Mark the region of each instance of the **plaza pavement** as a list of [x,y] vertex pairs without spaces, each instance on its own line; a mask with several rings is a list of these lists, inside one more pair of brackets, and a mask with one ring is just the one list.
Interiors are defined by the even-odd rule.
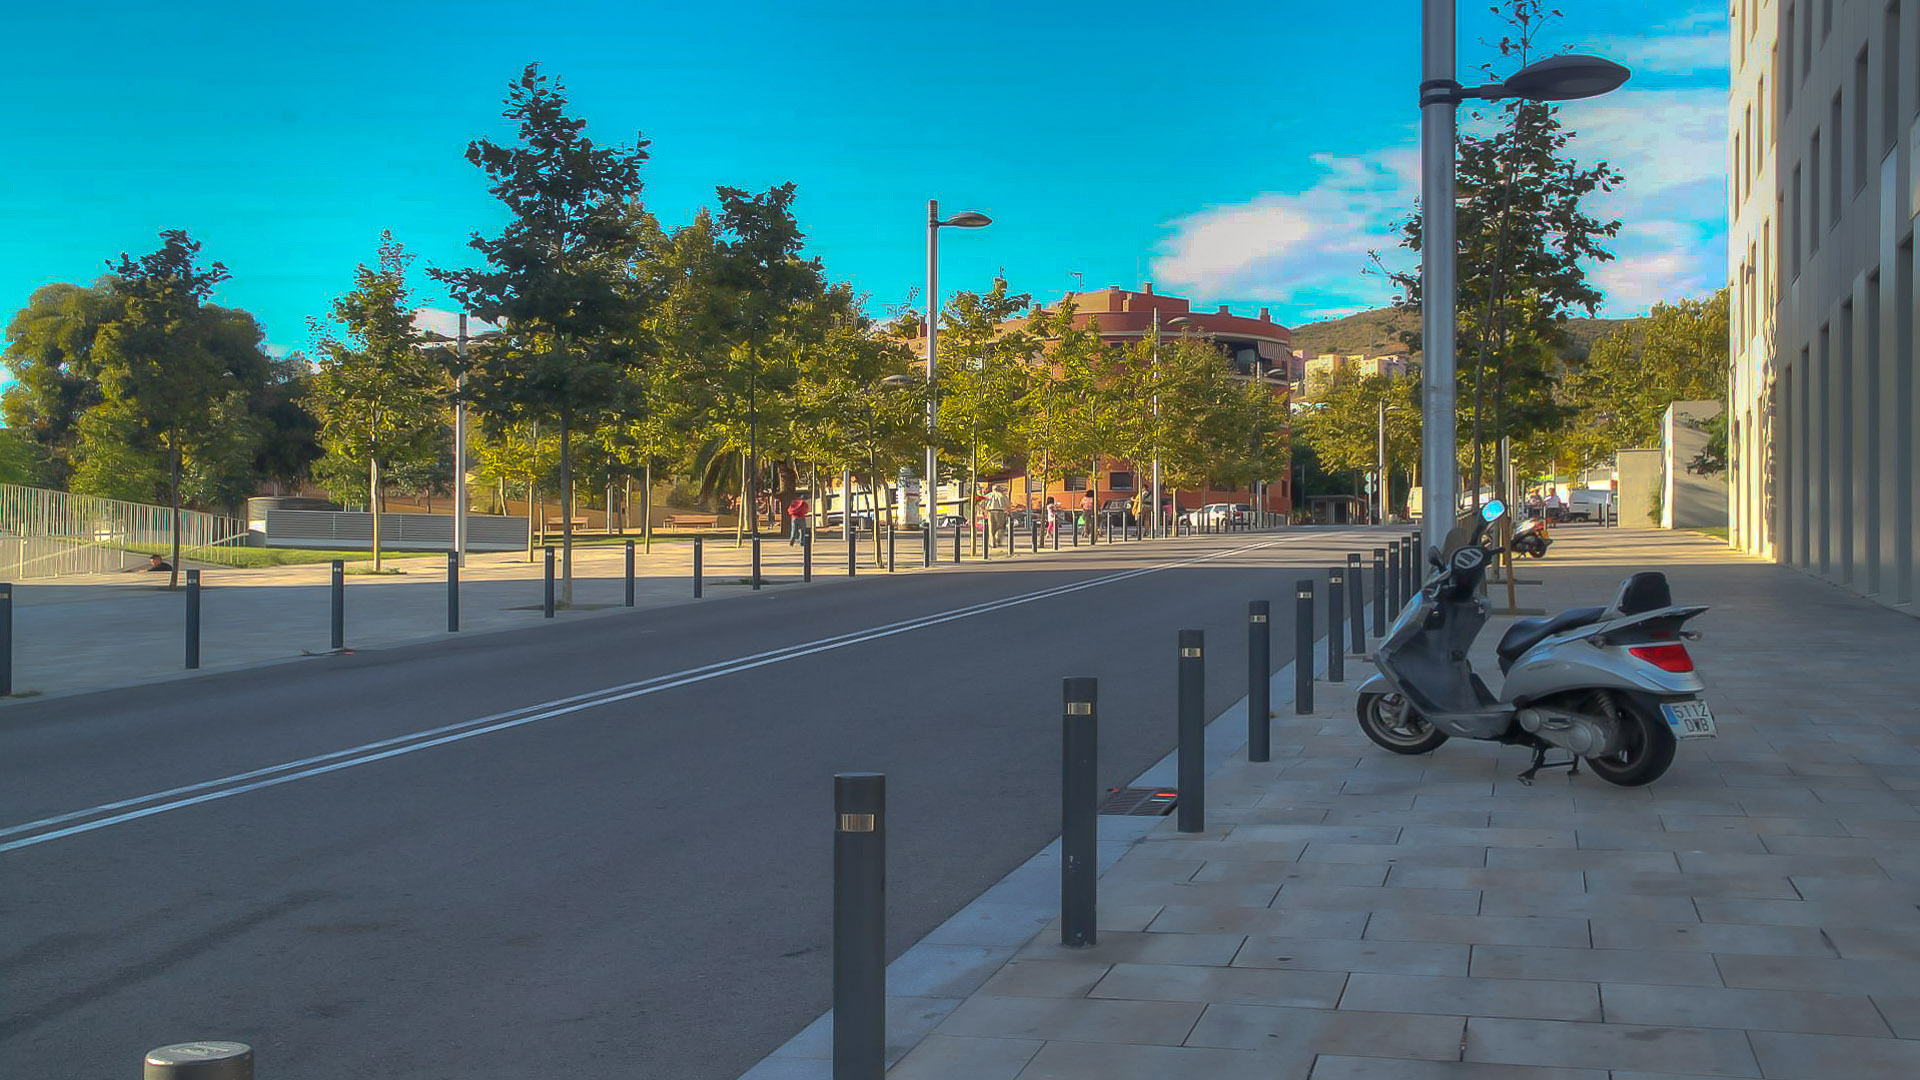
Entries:
[[[1206,832],[1180,835],[1173,819],[1102,817],[1099,944],[1078,950],[1059,945],[1057,842],[889,966],[889,1076],[896,1080],[1687,1080],[1724,1076],[1811,1080],[1890,1080],[1920,1076],[1920,713],[1920,620],[1692,535],[1565,527],[1546,561],[1524,566],[1520,605],[1550,609],[1604,602],[1628,571],[1656,567],[1670,576],[1676,601],[1711,603],[1691,646],[1719,721],[1718,739],[1684,741],[1669,775],[1647,788],[1618,789],[1588,774],[1543,773],[1531,788],[1517,782],[1527,751],[1455,740],[1424,757],[1395,756],[1368,743],[1353,721],[1353,688],[1372,665],[1350,659],[1344,685],[1317,684],[1313,714],[1294,715],[1290,668],[1274,676],[1273,761],[1245,760],[1245,700],[1226,709],[1211,727]],[[748,1080],[824,1080],[831,1075],[829,1015],[745,1074]],[[1496,619],[1480,637],[1475,668],[1497,680],[1491,650],[1508,620]],[[1171,783],[1170,760],[1148,771],[1142,782]]]

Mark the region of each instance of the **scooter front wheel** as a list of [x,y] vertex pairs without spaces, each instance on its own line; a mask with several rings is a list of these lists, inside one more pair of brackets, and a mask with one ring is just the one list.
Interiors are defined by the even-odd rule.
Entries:
[[1531,547],[1524,553],[1535,559],[1539,559],[1544,558],[1547,552],[1544,547]]
[[1360,696],[1357,705],[1357,719],[1364,733],[1379,746],[1399,754],[1416,755],[1430,752],[1446,742],[1449,737],[1419,715],[1401,695],[1392,693],[1368,693]]
[[1659,715],[1645,708],[1626,695],[1596,690],[1596,706],[1616,716],[1625,737],[1626,747],[1617,754],[1586,759],[1591,770],[1602,779],[1619,786],[1642,786],[1658,779],[1668,770],[1676,754],[1677,742],[1670,728]]

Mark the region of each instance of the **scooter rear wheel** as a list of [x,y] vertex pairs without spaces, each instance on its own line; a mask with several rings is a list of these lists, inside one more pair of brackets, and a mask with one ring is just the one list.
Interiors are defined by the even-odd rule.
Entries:
[[1446,742],[1449,737],[1419,715],[1400,694],[1367,693],[1360,696],[1357,705],[1357,719],[1364,733],[1379,746],[1399,754],[1416,755],[1430,752]]
[[1658,779],[1668,770],[1675,756],[1677,743],[1671,730],[1661,717],[1642,707],[1626,695],[1597,691],[1597,695],[1604,699],[1601,708],[1610,708],[1616,714],[1626,739],[1626,748],[1614,755],[1586,758],[1590,769],[1602,779],[1619,786],[1642,786]]

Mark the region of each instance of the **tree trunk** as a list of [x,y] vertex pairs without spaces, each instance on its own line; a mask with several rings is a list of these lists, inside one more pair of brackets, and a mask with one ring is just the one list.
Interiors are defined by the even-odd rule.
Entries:
[[562,544],[560,606],[570,607],[572,599],[572,528],[574,503],[571,468],[571,450],[570,446],[571,426],[570,410],[562,408],[560,415]]
[[749,458],[743,454],[741,461],[741,494],[739,502],[740,507],[736,522],[736,549],[743,545],[748,515],[753,515],[755,520],[754,530],[757,536],[757,507],[752,505],[752,497],[749,484]]
[[380,518],[381,504],[381,480],[377,459],[370,455],[369,472],[369,489],[370,501],[372,569],[377,575],[381,570]]
[[170,498],[172,557],[170,564],[169,590],[178,589],[181,558],[181,523],[179,494],[181,470],[181,461],[177,433],[169,433],[170,469]]
[[650,456],[645,467],[645,476],[642,500],[642,533],[646,551],[650,554],[651,546],[651,516],[652,507],[651,500],[653,488],[653,474],[652,461]]

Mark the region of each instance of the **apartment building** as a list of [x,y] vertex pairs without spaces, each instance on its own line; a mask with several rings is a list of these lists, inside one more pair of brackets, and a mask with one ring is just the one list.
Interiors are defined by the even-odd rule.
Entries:
[[1730,11],[1732,59],[1728,127],[1730,322],[1730,535],[1733,545],[1792,565],[1892,606],[1914,608],[1916,512],[1916,400],[1914,214],[1920,207],[1920,164],[1912,154],[1920,127],[1920,0],[1734,0]]

